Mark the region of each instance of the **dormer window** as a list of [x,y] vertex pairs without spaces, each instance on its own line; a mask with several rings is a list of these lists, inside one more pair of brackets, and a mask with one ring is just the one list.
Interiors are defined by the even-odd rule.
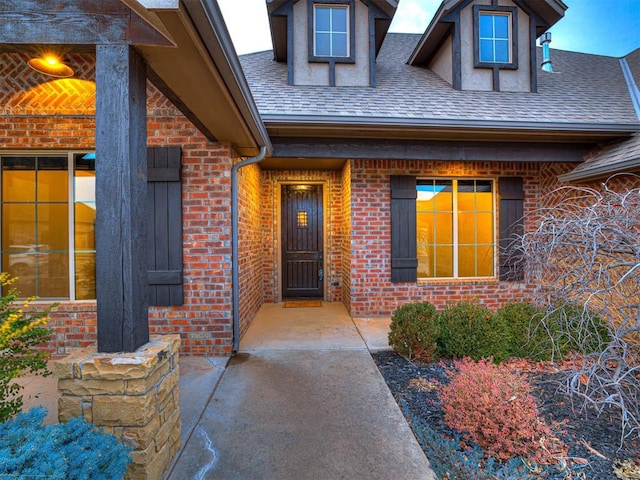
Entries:
[[309,61],[314,62],[343,63],[354,63],[354,40],[355,6],[353,0],[309,0]]
[[496,68],[517,69],[517,9],[513,7],[474,5],[474,59],[476,68]]
[[349,57],[349,51],[348,6],[314,5],[314,55],[318,57]]

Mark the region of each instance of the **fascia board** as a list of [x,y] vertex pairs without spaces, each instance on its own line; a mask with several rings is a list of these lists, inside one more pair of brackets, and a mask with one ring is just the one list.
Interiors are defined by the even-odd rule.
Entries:
[[604,132],[619,133],[623,135],[640,131],[640,123],[628,124],[588,122],[540,122],[496,120],[450,119],[432,119],[426,118],[355,116],[331,115],[299,115],[262,113],[262,119],[266,124],[316,125],[355,126],[362,127],[373,126],[378,127],[382,126],[397,127],[442,127],[466,129],[523,130],[528,130],[590,132]]
[[583,181],[592,180],[609,176],[618,173],[631,171],[640,169],[640,158],[636,157],[612,164],[603,165],[593,168],[584,168],[578,167],[573,171],[569,173],[561,175],[557,178],[562,182]]

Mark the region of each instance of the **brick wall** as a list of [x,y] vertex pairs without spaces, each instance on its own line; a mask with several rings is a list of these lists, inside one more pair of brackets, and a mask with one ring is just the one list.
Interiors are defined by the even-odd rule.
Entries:
[[324,184],[325,226],[325,238],[327,242],[325,246],[325,263],[329,267],[326,276],[325,300],[334,302],[341,301],[342,288],[340,284],[342,280],[343,206],[342,191],[342,182],[340,172],[336,171],[281,171],[263,170],[262,175],[262,214],[263,236],[264,286],[265,301],[271,303],[279,300],[281,288],[278,284],[279,279],[278,274],[279,251],[280,247],[278,243],[280,198],[279,190],[281,182],[298,183],[310,182]]
[[238,181],[239,189],[239,250],[238,254],[239,266],[239,291],[242,292],[239,299],[241,325],[240,326],[241,336],[245,333],[263,302],[264,298],[264,285],[262,281],[263,275],[263,248],[261,206],[261,172],[258,165],[249,165],[239,169]]
[[[157,89],[148,83],[147,101],[148,121],[148,144],[156,146],[181,145],[183,154],[183,232],[185,305],[178,307],[152,307],[149,314],[151,335],[180,333],[182,338],[182,352],[191,355],[225,355],[232,351],[231,293],[230,170],[234,156],[229,146],[209,142]],[[26,151],[33,149],[87,150],[95,148],[95,71],[93,55],[72,55],[69,61],[77,73],[74,79],[49,80],[26,66],[27,55],[0,54],[0,151],[8,149]],[[59,355],[93,344],[96,338],[96,324],[95,301],[62,302],[52,315],[51,327],[55,333],[47,349]],[[255,307],[255,300],[246,310],[248,316]]]
[[342,204],[342,229],[343,233],[341,246],[342,262],[342,270],[341,274],[342,282],[342,288],[341,293],[342,301],[349,311],[351,308],[351,270],[352,266],[351,261],[351,222],[352,218],[351,213],[351,163],[347,161],[342,170],[342,196],[341,200]]
[[[394,284],[390,282],[390,175],[400,175],[495,178],[499,176],[520,176],[524,178],[526,229],[532,228],[533,212],[539,207],[546,194],[557,186],[556,175],[567,170],[571,166],[507,162],[443,162],[421,161],[353,160],[351,164],[351,314],[355,317],[388,316],[403,303],[417,301],[428,301],[441,308],[448,302],[469,299],[476,299],[491,308],[497,308],[512,300],[528,300],[534,287],[526,283],[506,282],[495,280],[422,280],[417,283]],[[496,225],[499,221],[499,215],[496,211]]]

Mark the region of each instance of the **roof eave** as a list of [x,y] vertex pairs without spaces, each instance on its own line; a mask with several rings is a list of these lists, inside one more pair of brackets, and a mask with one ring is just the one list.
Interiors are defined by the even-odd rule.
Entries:
[[163,92],[172,94],[175,105],[211,140],[230,143],[240,155],[256,155],[263,144],[271,154],[272,146],[267,132],[254,101],[217,3],[210,0],[120,0],[137,12],[143,7],[163,24],[165,35],[170,35],[175,47],[163,47],[151,45],[135,46],[141,51],[153,73],[152,77],[157,79]]
[[389,117],[373,117],[330,115],[297,115],[264,113],[262,117],[268,130],[272,136],[289,136],[293,135],[310,136],[321,136],[375,138],[383,131],[388,138],[437,138],[478,139],[484,137],[491,139],[539,141],[576,141],[594,143],[628,136],[640,130],[640,123],[634,124],[574,122],[542,122],[472,119],[440,119]]
[[640,170],[640,157],[636,157],[621,162],[617,162],[613,165],[603,165],[593,168],[582,168],[578,167],[571,172],[559,176],[558,179],[562,182],[577,182],[592,181],[609,177],[619,173],[625,173],[636,172]]

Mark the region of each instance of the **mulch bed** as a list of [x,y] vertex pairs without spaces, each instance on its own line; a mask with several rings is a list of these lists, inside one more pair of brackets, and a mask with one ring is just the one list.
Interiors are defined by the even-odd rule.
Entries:
[[[526,372],[541,413],[548,422],[563,422],[562,431],[557,436],[569,446],[569,456],[573,467],[571,476],[547,473],[538,478],[557,480],[579,479],[598,480],[619,480],[613,472],[613,461],[637,458],[640,451],[640,444],[637,440],[620,447],[620,418],[618,412],[614,410],[606,411],[598,417],[592,412],[579,412],[580,405],[574,405],[569,397],[556,391],[561,374],[557,365],[534,364],[526,361],[520,361],[509,364],[515,369]],[[391,351],[373,353],[373,358],[397,402],[405,404],[410,412],[426,421],[432,429],[450,438],[454,434],[444,422],[437,395],[437,382],[446,382],[445,370],[450,363],[443,362],[427,363],[417,361],[411,362]],[[571,367],[566,365],[560,368]]]

